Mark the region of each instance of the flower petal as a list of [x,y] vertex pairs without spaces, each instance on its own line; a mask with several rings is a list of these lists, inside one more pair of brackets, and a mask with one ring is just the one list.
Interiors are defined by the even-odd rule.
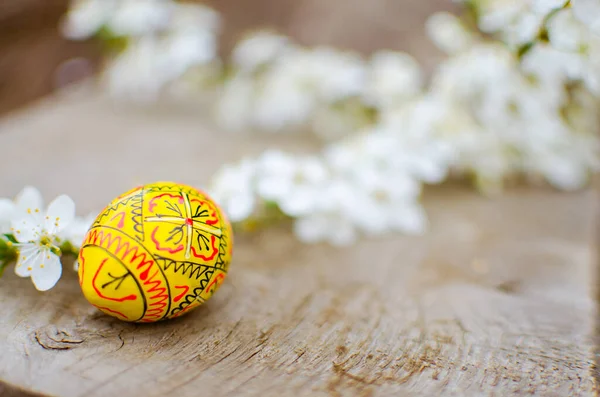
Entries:
[[287,178],[270,175],[266,175],[261,177],[257,182],[256,190],[259,196],[266,200],[274,200],[276,201],[282,199],[285,195],[289,193],[292,188],[291,177]]
[[43,199],[41,194],[39,190],[31,186],[27,186],[18,194],[15,200],[17,209],[21,213],[18,215],[22,216],[26,213],[29,208],[34,212],[37,208],[40,212],[43,208]]
[[40,236],[42,227],[40,215],[36,214],[37,215],[28,215],[20,219],[14,220],[11,223],[11,228],[14,236],[16,240],[20,243],[26,243],[31,242],[37,240]]
[[279,207],[285,214],[293,217],[306,216],[312,213],[316,208],[318,201],[319,192],[315,189],[305,188],[298,188],[300,189],[295,189],[284,199],[279,201]]
[[33,268],[32,265],[38,261],[42,254],[41,254],[37,245],[33,244],[23,244],[19,250],[19,256],[17,262],[15,266],[15,272],[18,276],[23,277],[29,277]]
[[230,220],[233,222],[243,221],[251,215],[254,210],[255,206],[255,198],[250,194],[243,194],[231,198],[227,203],[225,207],[226,212]]
[[59,233],[60,238],[69,242],[74,246],[79,248],[81,245],[89,229],[92,225],[96,217],[96,214],[90,214],[85,217],[75,217],[72,222],[69,223],[68,226]]
[[45,223],[45,227],[49,234],[54,234],[61,231],[75,218],[75,204],[69,196],[65,195],[61,195],[51,202],[47,210]]
[[4,198],[0,198],[0,221],[4,219],[8,219],[11,215],[15,211],[16,207],[12,200]]
[[31,278],[36,288],[40,291],[45,291],[51,289],[57,282],[60,278],[62,273],[62,265],[58,256],[48,251],[44,253],[39,262],[33,264],[33,269],[31,272]]
[[16,207],[12,200],[6,199],[0,199],[0,233],[8,233],[9,231],[11,221],[15,215],[16,211]]

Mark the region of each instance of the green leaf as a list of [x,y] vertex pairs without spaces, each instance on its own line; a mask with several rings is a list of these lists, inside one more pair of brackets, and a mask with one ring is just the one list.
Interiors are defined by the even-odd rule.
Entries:
[[11,262],[16,261],[18,254],[17,250],[14,244],[14,238],[8,238],[13,236],[7,235],[0,235],[0,261],[8,263]]
[[129,41],[127,36],[120,36],[115,34],[109,29],[105,26],[103,26],[96,35],[97,39],[98,37],[104,45],[106,51],[114,53],[120,53],[126,49]]
[[534,47],[535,43],[535,41],[531,41],[531,42],[526,43],[519,47],[517,51],[517,56],[520,60],[521,59]]
[[12,241],[11,242],[7,235],[0,235],[0,278],[3,273],[5,268],[11,263],[15,262],[17,258],[17,251]]
[[73,257],[77,258],[79,254],[79,248],[75,246],[70,242],[68,241],[64,241],[59,247],[62,254],[63,255],[73,256]]
[[0,236],[4,236],[6,239],[7,240],[13,243],[17,243],[17,241],[14,236],[13,234],[3,234],[5,235],[0,235]]

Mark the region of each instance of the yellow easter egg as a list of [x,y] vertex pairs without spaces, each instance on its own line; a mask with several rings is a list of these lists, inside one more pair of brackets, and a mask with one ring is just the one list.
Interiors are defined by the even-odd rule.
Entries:
[[138,322],[152,322],[180,316],[208,300],[222,283],[227,274],[232,252],[232,230],[228,221],[218,206],[203,193],[192,187],[168,182],[161,182],[135,188],[118,197],[100,213],[87,233],[79,254],[79,282],[84,295],[90,303],[105,313],[125,321]]

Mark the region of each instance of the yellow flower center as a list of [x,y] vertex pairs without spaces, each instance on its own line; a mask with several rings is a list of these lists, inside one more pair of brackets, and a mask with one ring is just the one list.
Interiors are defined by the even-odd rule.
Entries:
[[40,245],[46,247],[50,247],[52,246],[52,242],[51,238],[47,236],[44,236],[40,238]]

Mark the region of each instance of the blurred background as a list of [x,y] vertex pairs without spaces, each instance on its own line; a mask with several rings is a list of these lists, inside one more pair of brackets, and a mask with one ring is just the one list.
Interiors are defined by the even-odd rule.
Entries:
[[[223,29],[219,50],[227,54],[243,32],[257,28],[271,27],[305,45],[327,44],[340,48],[357,50],[365,55],[382,48],[406,51],[417,58],[428,71],[437,63],[441,55],[425,35],[424,21],[435,11],[452,9],[452,3],[445,0],[328,0],[211,0],[204,3],[220,12],[223,19]],[[82,42],[68,40],[61,36],[59,24],[69,5],[69,0],[1,0],[0,5],[0,116],[16,109],[65,85],[78,81],[96,73],[100,67],[102,52],[102,44],[94,40]]]
[[[481,193],[492,196],[522,183],[574,191],[588,186],[591,176],[600,171],[598,108],[600,95],[600,41],[598,18],[588,18],[587,2],[478,0],[463,1],[431,0],[332,0],[233,0],[196,2],[167,0],[9,0],[0,7],[0,114],[7,114],[53,92],[95,76],[112,104],[89,108],[90,116],[76,106],[95,99],[90,94],[68,104],[61,128],[56,120],[42,124],[64,135],[39,134],[57,145],[62,136],[72,149],[61,143],[59,160],[46,160],[69,170],[67,155],[80,171],[100,169],[98,159],[110,157],[114,173],[102,168],[108,184],[117,188],[112,176],[131,166],[131,154],[139,149],[136,136],[155,136],[161,147],[167,136],[174,150],[181,154],[181,142],[206,148],[205,132],[224,153],[212,152],[214,160],[194,152],[177,164],[194,169],[187,183],[205,188],[235,223],[270,215],[271,205],[295,220],[294,229],[304,242],[313,242],[334,235],[346,243],[354,241],[357,229],[376,236],[388,231],[421,234],[427,229],[427,219],[420,198],[426,187],[454,180],[471,183]],[[156,161],[155,147],[147,147],[142,176],[129,174],[127,186],[179,175]],[[100,112],[115,108],[124,121],[135,117],[138,129],[123,121],[108,121]],[[26,174],[10,176],[15,184],[34,183],[38,171],[31,167]],[[122,153],[101,148],[109,141],[108,130],[122,146]],[[5,147],[27,143],[4,133]],[[298,133],[288,139],[254,132]],[[93,120],[103,120],[107,125],[92,134]],[[196,170],[202,162],[211,164],[201,176]],[[363,208],[372,216],[360,217],[352,208]],[[34,144],[42,154],[48,148],[36,139]],[[90,191],[100,185],[88,180]],[[48,115],[59,117],[56,108]]]

